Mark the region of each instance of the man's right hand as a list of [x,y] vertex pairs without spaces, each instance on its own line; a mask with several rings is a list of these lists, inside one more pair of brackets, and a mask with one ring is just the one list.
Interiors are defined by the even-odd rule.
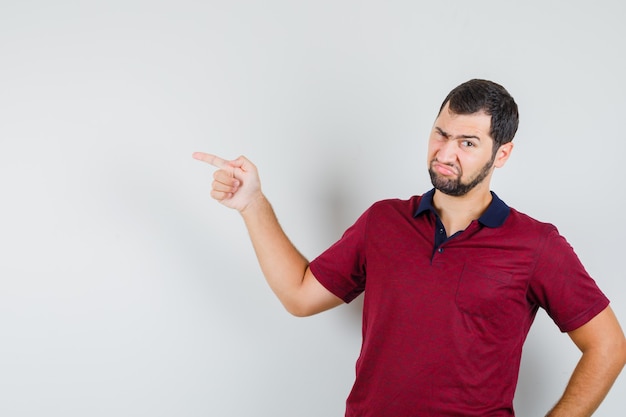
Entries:
[[214,180],[212,186],[211,197],[228,207],[242,212],[253,203],[263,197],[258,172],[256,166],[243,156],[231,161],[225,160],[215,155],[201,152],[194,152],[193,158],[204,162],[219,169],[213,175]]
[[242,214],[263,273],[273,291],[289,312],[297,316],[307,316],[321,312],[342,304],[344,302],[328,290],[315,278],[308,265],[308,261],[293,245],[283,231],[269,202],[262,193],[258,173],[255,165],[242,156],[232,161],[228,161],[211,154],[196,152],[193,157],[218,168],[214,175],[211,196],[225,206],[236,209]]

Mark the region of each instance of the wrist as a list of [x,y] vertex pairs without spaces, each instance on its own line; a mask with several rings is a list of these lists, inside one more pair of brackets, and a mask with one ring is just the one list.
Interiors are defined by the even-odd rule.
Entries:
[[258,211],[264,207],[269,206],[269,202],[261,191],[256,196],[252,197],[246,205],[239,211],[241,215],[245,217],[248,214]]

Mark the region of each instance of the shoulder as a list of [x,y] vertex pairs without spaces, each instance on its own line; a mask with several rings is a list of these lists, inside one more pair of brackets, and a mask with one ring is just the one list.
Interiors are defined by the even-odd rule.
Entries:
[[366,211],[373,215],[396,213],[400,215],[413,217],[418,207],[421,196],[413,196],[407,199],[401,199],[397,198],[380,200],[374,203]]
[[510,208],[510,214],[505,224],[509,227],[519,228],[519,229],[542,234],[558,233],[556,226],[552,224],[538,220],[528,215],[513,208]]
[[421,195],[410,196],[408,199],[393,198],[380,200],[376,202],[371,205],[370,209],[417,209],[417,208],[422,197]]
[[416,220],[416,212],[419,204],[420,196],[414,196],[407,199],[397,199],[399,198],[381,200],[374,203],[365,211],[357,222],[369,230],[373,230],[377,232],[387,233],[392,230],[405,228],[409,224],[414,224]]
[[557,229],[553,224],[541,221],[511,207],[507,218],[501,226],[493,230],[493,234],[503,241],[506,241],[518,248],[524,248],[529,251],[536,254],[542,253],[552,245],[549,242],[562,239]]

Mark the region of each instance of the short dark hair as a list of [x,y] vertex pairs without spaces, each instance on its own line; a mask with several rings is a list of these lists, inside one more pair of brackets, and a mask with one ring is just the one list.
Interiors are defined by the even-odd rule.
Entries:
[[479,79],[473,79],[454,88],[444,100],[438,113],[440,113],[448,102],[449,108],[453,113],[462,115],[473,114],[482,111],[491,116],[490,136],[494,139],[494,154],[501,145],[512,141],[518,128],[519,116],[517,105],[512,97],[505,88],[495,82]]

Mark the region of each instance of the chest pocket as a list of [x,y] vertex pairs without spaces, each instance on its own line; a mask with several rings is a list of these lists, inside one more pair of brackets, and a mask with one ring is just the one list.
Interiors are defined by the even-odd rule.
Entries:
[[492,318],[503,311],[503,306],[508,298],[511,288],[512,274],[495,270],[484,270],[465,265],[459,281],[455,299],[457,307],[463,312],[467,314],[488,319]]

